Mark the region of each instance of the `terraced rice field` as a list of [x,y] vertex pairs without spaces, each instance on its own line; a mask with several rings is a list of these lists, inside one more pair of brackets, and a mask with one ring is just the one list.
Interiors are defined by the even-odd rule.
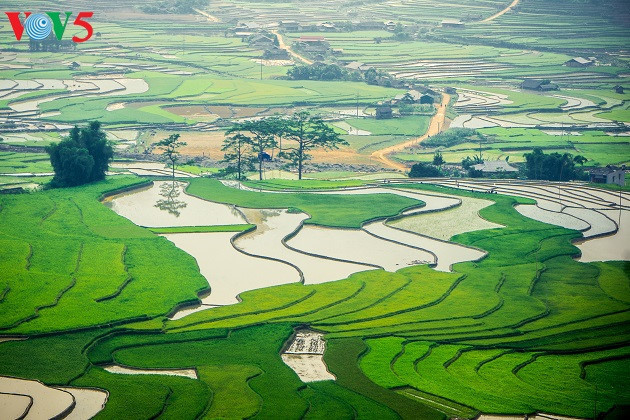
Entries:
[[[28,334],[30,331],[61,331],[60,334],[0,343],[6,358],[0,366],[2,375],[36,378],[48,383],[106,389],[110,394],[100,416],[136,415],[165,412],[188,418],[202,412],[221,416],[307,416],[335,408],[340,413],[356,411],[385,417],[422,413],[431,419],[448,415],[471,417],[478,413],[524,414],[540,411],[564,416],[590,417],[595,397],[600,411],[626,403],[630,396],[619,375],[628,369],[626,345],[629,296],[622,262],[576,263],[571,257],[580,252],[569,243],[582,233],[525,218],[512,208],[537,201],[539,206],[561,205],[564,214],[569,208],[583,212],[581,219],[597,230],[595,219],[586,213],[629,212],[622,193],[622,209],[611,210],[618,193],[560,185],[473,181],[459,184],[459,189],[406,182],[376,194],[376,189],[344,194],[253,192],[225,187],[215,181],[191,179],[188,192],[213,201],[263,208],[262,202],[280,208],[289,199],[312,217],[308,221],[330,228],[340,224],[358,226],[376,215],[382,217],[402,212],[421,196],[427,208],[441,209],[447,213],[461,209],[502,227],[454,234],[452,241],[488,252],[479,262],[453,264],[453,272],[439,272],[420,264],[390,272],[382,270],[359,271],[346,279],[310,285],[297,282],[240,292],[240,304],[207,303],[178,317],[165,317],[186,298],[192,304],[195,293],[209,287],[198,273],[185,277],[191,286],[181,284],[183,277],[168,274],[160,264],[162,282],[152,282],[148,276],[153,258],[138,254],[156,248],[163,261],[167,261],[179,272],[197,265],[169,242],[117,216],[97,201],[99,191],[119,188],[134,181],[124,177],[79,192],[41,192],[37,202],[27,196],[3,197],[0,218],[5,222],[18,215],[9,210],[19,205],[42,215],[42,223],[4,237],[4,241],[24,241],[25,266],[19,270],[33,277],[46,251],[26,244],[65,225],[55,215],[74,206],[78,210],[76,230],[56,234],[65,237],[72,231],[74,248],[68,243],[68,265],[78,265],[69,284],[42,290],[40,302],[22,308],[23,319],[4,325],[5,334]],[[293,330],[299,324],[323,332],[327,344],[323,360],[329,373],[311,383],[307,372],[321,371],[321,362],[311,357],[295,366],[297,374],[283,361]],[[102,260],[104,244],[123,252],[122,266],[107,277],[99,276],[102,287],[111,282],[124,286],[117,291],[87,291],[89,255],[98,243]],[[137,316],[149,308],[135,305],[145,301],[132,286],[140,282],[153,288],[171,287],[163,281],[167,278],[177,278],[182,296],[168,293],[160,307],[151,299],[153,312]],[[364,198],[383,199],[381,207],[371,206],[371,215],[347,213],[346,219],[326,219],[331,207],[355,207]],[[102,296],[81,319],[67,318],[61,327],[58,318],[72,308],[71,301],[82,294]],[[102,317],[110,312],[98,306],[106,302],[131,316],[121,328]],[[210,285],[210,297],[215,283],[220,297],[220,265],[205,265],[196,258]],[[445,211],[445,196],[473,204]],[[2,305],[12,304],[18,291],[14,283],[4,294]],[[190,235],[223,235],[221,248],[230,249],[231,233]],[[63,358],[38,349],[64,348]],[[139,368],[138,374],[124,375],[112,372]],[[101,325],[99,328],[73,332],[77,326]],[[232,266],[244,267],[253,258],[243,255],[241,262]],[[169,376],[168,372],[190,372],[188,377]],[[5,256],[9,268],[20,256]],[[255,279],[262,279],[259,272],[242,273]],[[180,255],[177,258],[164,260],[165,252]],[[420,219],[424,215],[411,213],[405,217]],[[544,374],[553,366],[554,376]],[[428,197],[439,198],[433,205]]]

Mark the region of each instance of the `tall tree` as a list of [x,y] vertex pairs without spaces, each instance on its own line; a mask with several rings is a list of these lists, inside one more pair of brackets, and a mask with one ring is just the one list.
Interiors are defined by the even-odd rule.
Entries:
[[285,137],[294,142],[295,146],[287,147],[283,153],[283,157],[287,158],[293,166],[297,167],[299,179],[302,179],[304,164],[311,157],[308,152],[316,148],[323,148],[329,150],[336,149],[341,145],[349,144],[344,140],[318,116],[312,116],[305,110],[294,115],[289,121]]
[[175,179],[175,172],[176,164],[179,158],[180,153],[177,149],[186,145],[188,143],[179,140],[180,134],[173,134],[168,137],[162,140],[154,145],[162,150],[162,154],[170,163],[172,170],[172,178]]
[[251,137],[243,135],[239,132],[225,138],[221,150],[225,152],[223,162],[225,162],[232,166],[237,174],[237,179],[241,180],[244,171],[254,169],[253,164],[254,160],[251,147],[252,141]]
[[440,151],[436,151],[433,158],[433,165],[437,166],[439,167],[445,163],[444,159],[441,152]]
[[113,147],[106,138],[106,134],[101,129],[100,121],[93,121],[83,128],[76,126],[70,131],[69,136],[58,143],[53,143],[45,148],[50,157],[51,163],[55,172],[52,185],[61,187],[81,185],[86,183],[104,179],[109,163],[113,156]]
[[251,134],[249,143],[254,154],[257,158],[258,164],[259,180],[263,179],[263,163],[271,160],[271,156],[266,152],[269,150],[277,146],[270,123],[266,118],[261,120],[254,120],[235,124],[225,133],[228,134],[243,132],[247,132]]

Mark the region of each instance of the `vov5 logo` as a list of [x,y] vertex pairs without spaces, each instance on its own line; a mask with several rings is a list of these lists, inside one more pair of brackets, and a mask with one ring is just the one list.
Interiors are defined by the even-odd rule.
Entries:
[[[20,41],[24,32],[33,40],[42,40],[47,38],[53,31],[58,40],[62,40],[65,31],[72,12],[63,12],[65,19],[62,23],[62,12],[49,12],[32,14],[31,12],[24,12],[25,16],[24,24],[20,19],[20,12],[4,12],[8,17],[14,33],[17,40]],[[93,27],[85,19],[93,17],[93,12],[80,12],[74,21],[72,25],[83,27],[87,31],[87,35],[81,38],[76,36],[71,37],[75,43],[81,43],[90,39],[93,34]]]

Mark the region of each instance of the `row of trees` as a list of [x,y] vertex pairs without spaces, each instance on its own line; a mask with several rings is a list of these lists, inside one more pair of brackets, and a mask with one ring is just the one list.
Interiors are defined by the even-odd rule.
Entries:
[[290,117],[273,117],[237,123],[227,130],[222,149],[225,152],[223,162],[228,163],[228,171],[235,173],[238,179],[242,178],[245,172],[253,169],[257,165],[260,179],[262,179],[263,167],[265,162],[273,160],[277,149],[277,156],[287,161],[288,165],[297,169],[299,179],[302,179],[305,162],[310,159],[310,151],[317,148],[329,149],[336,149],[341,145],[348,145],[339,135],[318,116],[314,116],[305,110]]

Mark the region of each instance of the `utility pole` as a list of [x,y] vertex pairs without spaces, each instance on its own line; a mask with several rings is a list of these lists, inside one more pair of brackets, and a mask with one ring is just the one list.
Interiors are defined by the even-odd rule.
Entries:
[[263,80],[263,56],[261,56],[260,63],[260,80]]
[[356,96],[356,116],[358,119],[359,115],[359,95],[357,91]]

